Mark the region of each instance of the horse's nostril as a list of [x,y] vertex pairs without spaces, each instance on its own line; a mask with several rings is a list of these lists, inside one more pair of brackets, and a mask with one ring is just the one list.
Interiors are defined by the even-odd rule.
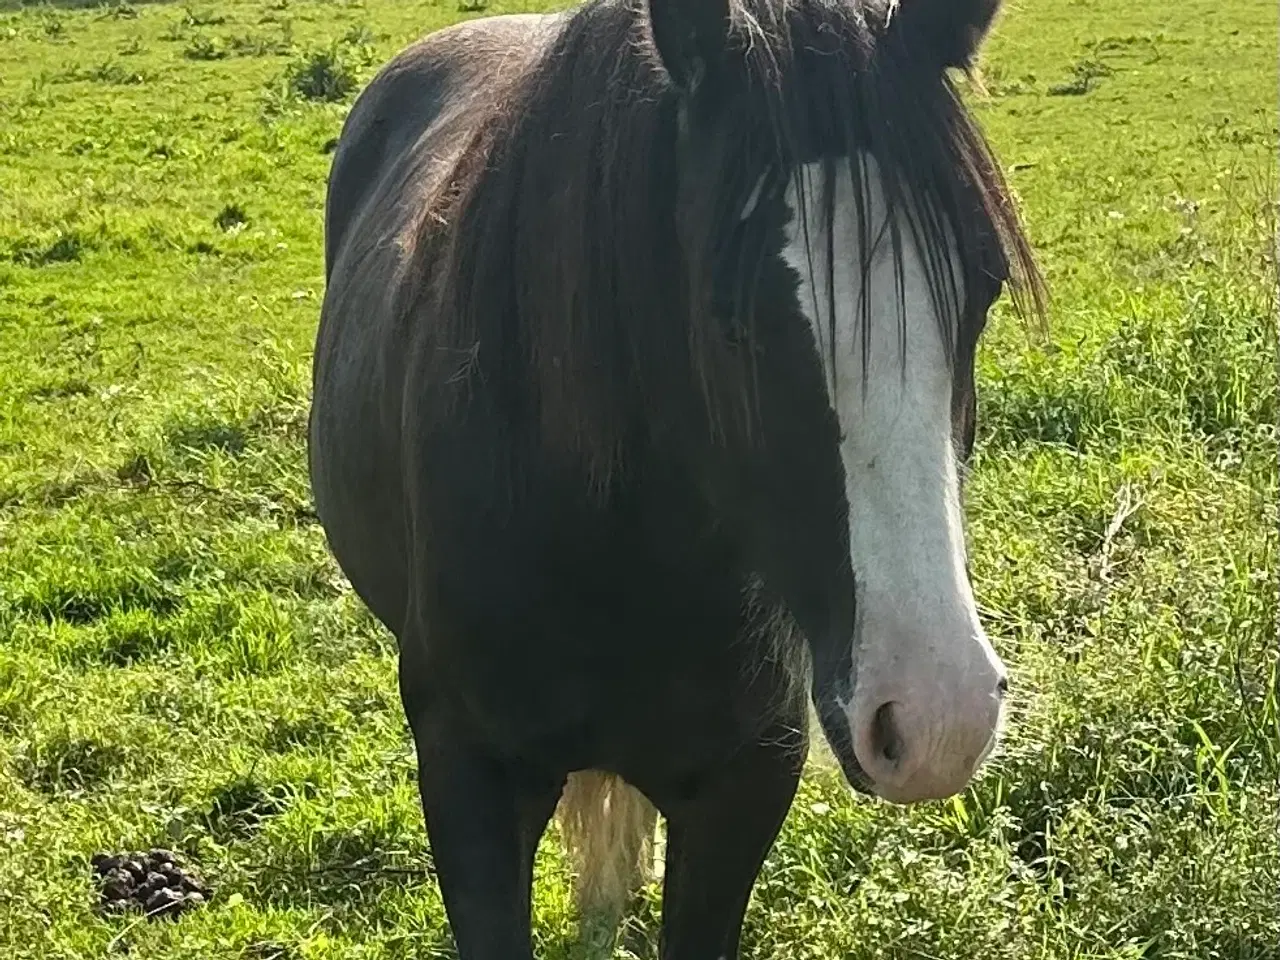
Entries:
[[871,731],[871,742],[876,756],[895,766],[901,761],[904,751],[904,745],[893,715],[895,706],[894,702],[888,702],[879,707],[873,716]]
[[997,692],[1002,697],[1007,694],[1009,687],[1009,682],[1007,676],[1002,676],[997,684]]

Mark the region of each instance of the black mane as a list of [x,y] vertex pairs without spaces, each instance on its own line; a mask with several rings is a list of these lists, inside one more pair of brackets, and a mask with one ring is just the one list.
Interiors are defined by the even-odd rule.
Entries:
[[[907,211],[953,358],[973,350],[987,306],[969,310],[956,295],[957,287],[1008,282],[1019,310],[1041,305],[1041,283],[999,168],[949,76],[914,52],[887,0],[730,0],[730,71],[705,98],[715,110],[687,113],[655,50],[644,0],[593,0],[567,16],[550,52],[496,104],[463,154],[446,191],[424,209],[409,252],[413,297],[404,309],[430,313],[443,412],[465,396],[471,375],[513,399],[509,405],[551,444],[579,455],[598,481],[621,463],[636,411],[658,403],[670,406],[697,389],[708,430],[750,435],[755,355],[751,345],[763,244],[742,238],[738,215],[759,184],[777,196],[800,162],[849,156],[849,165],[828,162],[824,194],[837,174],[854,177],[864,214],[867,201],[860,150],[874,157],[885,176],[886,201]],[[679,130],[702,129],[720,162],[696,191],[677,181]],[[962,277],[952,276],[948,232],[958,241]],[[874,225],[862,215],[864,265],[867,269]],[[899,268],[904,238],[889,230]]]

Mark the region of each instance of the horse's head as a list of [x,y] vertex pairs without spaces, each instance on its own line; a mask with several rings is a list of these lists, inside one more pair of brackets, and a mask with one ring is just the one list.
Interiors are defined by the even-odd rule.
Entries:
[[996,12],[996,0],[648,0],[654,45],[678,92],[678,230],[695,272],[730,290],[744,324],[795,322],[810,331],[839,427],[847,504],[848,546],[855,589],[853,625],[834,636],[809,636],[815,704],[825,733],[852,784],[899,803],[948,796],[963,789],[997,741],[1007,683],[1005,669],[980,624],[967,571],[959,474],[974,442],[974,352],[989,309],[1006,282],[1037,294],[1034,266],[995,165],[945,73],[968,64]]

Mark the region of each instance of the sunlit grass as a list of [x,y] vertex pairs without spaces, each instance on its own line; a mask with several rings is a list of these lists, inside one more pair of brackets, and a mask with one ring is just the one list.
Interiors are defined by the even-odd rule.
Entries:
[[[93,957],[128,946],[136,957],[446,957],[451,949],[413,783],[413,757],[396,694],[393,646],[337,573],[312,514],[303,452],[310,351],[322,287],[321,214],[331,147],[354,92],[388,56],[421,33],[463,16],[453,2],[225,0],[203,4],[0,4],[0,764],[0,951],[7,957]],[[967,493],[973,572],[985,621],[1013,674],[1013,713],[1007,744],[972,788],[955,801],[903,810],[852,798],[831,771],[813,769],[761,877],[745,931],[748,956],[786,958],[1280,959],[1280,734],[1276,666],[1277,413],[1275,292],[1276,6],[1267,2],[1040,0],[1012,5],[983,60],[986,96],[972,96],[1018,194],[1054,294],[1047,339],[1037,339],[1000,306],[980,355],[980,438]],[[160,844],[198,859],[216,897],[175,924],[139,924],[95,914],[89,855]],[[575,930],[564,862],[550,836],[540,856],[535,933],[544,956],[565,957]],[[656,951],[658,890],[649,888],[638,901],[625,944],[646,957]],[[494,3],[488,14],[538,5]]]

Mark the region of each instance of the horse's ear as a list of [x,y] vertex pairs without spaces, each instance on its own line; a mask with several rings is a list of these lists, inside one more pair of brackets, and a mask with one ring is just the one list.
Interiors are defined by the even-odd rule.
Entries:
[[724,56],[729,26],[729,0],[648,0],[649,16],[654,43],[665,68],[677,86],[691,94],[707,75],[718,67]]
[[937,61],[942,68],[955,67],[969,69],[1000,8],[1002,0],[891,0],[889,30],[898,32],[911,49],[919,51]]

